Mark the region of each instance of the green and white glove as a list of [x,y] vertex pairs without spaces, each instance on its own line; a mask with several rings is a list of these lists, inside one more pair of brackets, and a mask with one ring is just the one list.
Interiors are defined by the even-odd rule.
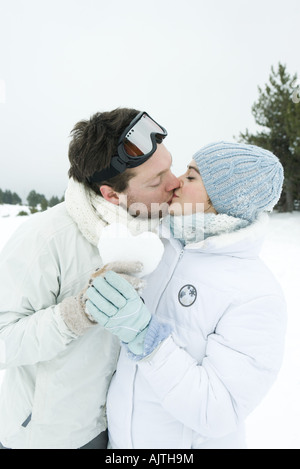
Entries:
[[144,339],[146,335],[149,323],[151,319],[151,315],[141,298],[133,287],[123,278],[111,270],[105,274],[104,278],[100,277],[96,278],[86,292],[87,301],[86,306],[87,313],[98,323],[104,327],[126,344],[131,352],[138,355],[142,353],[144,344]]
[[84,289],[75,296],[65,298],[59,306],[60,308],[60,313],[62,318],[70,330],[77,336],[81,336],[89,329],[98,324],[92,317],[87,314],[86,305],[86,293],[90,285],[94,282],[97,277],[104,277],[108,271],[112,271],[116,272],[126,280],[140,293],[145,285],[144,280],[135,275],[143,270],[143,265],[139,262],[114,262],[104,266],[93,273]]

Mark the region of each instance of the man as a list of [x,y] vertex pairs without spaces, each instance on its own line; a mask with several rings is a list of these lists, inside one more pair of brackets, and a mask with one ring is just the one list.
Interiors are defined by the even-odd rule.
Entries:
[[[64,202],[46,212],[34,216],[15,233],[2,251],[0,258],[0,368],[6,370],[0,397],[0,440],[2,448],[71,448],[98,449],[107,447],[105,409],[107,389],[117,361],[119,350],[119,340],[108,332],[86,311],[84,295],[94,271],[102,265],[97,246],[102,228],[116,221],[127,223],[134,234],[151,228],[152,218],[158,219],[164,208],[171,200],[174,191],[180,183],[171,172],[171,156],[162,142],[168,133],[148,115],[132,109],[117,109],[110,112],[98,113],[89,120],[77,123],[73,130],[69,149],[70,179]],[[126,208],[134,204],[140,216],[136,219]]]

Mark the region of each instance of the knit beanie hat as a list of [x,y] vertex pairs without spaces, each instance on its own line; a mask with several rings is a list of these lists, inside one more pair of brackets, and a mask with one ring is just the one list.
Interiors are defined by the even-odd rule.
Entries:
[[218,213],[244,219],[253,222],[261,211],[271,211],[280,198],[283,182],[283,168],[278,158],[269,151],[253,145],[240,144],[221,141],[207,145],[199,150],[193,157],[197,165],[210,200]]

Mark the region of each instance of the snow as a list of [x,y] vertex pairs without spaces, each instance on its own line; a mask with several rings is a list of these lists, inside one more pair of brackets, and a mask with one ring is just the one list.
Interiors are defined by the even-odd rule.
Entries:
[[[300,449],[300,342],[299,338],[300,322],[300,266],[300,211],[292,214],[282,214],[276,213],[272,214],[266,239],[262,253],[262,257],[279,281],[285,293],[288,309],[288,323],[285,354],[283,364],[277,380],[270,392],[256,410],[248,417],[246,425],[248,449]],[[15,229],[29,218],[25,216],[15,216],[19,211],[28,207],[0,205],[0,251]]]
[[[0,217],[6,218],[10,218],[15,217],[22,211],[27,213],[30,214],[30,210],[28,206],[16,205],[4,204],[0,205]],[[25,221],[27,219],[26,215],[25,217]],[[0,226],[2,229],[2,223]],[[20,218],[24,218],[22,217],[17,217]],[[1,239],[0,237],[0,241],[1,243]]]
[[300,320],[300,234],[300,212],[295,212],[291,214],[272,214],[267,236],[262,253],[262,257],[279,281],[285,294],[288,312],[288,325],[286,339],[286,347],[283,365],[275,384],[260,406],[248,417],[247,424],[248,446],[254,449],[300,449],[300,342],[299,338]]
[[19,205],[11,205],[5,204],[0,206],[0,252],[4,245],[9,238],[12,234],[24,221],[28,220],[28,216],[16,216],[21,210],[28,211],[28,207],[24,207]]
[[[112,262],[140,262],[144,265],[142,271],[135,273],[135,276],[140,277],[148,275],[156,269],[164,253],[164,246],[158,235],[152,232],[144,232],[135,236],[131,234],[130,230],[123,224],[119,223],[112,223],[103,229],[99,239],[98,247],[100,255],[104,264],[108,264]],[[118,239],[122,242],[117,242]]]

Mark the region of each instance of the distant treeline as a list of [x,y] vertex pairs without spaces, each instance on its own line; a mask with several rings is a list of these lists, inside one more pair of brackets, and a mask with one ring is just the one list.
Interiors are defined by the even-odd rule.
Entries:
[[[42,194],[37,193],[35,190],[31,190],[26,199],[30,208],[31,213],[38,211],[45,211],[48,207],[52,207],[58,204],[64,200],[64,195],[60,198],[56,196],[52,196],[49,200]],[[2,191],[0,188],[0,204],[22,205],[22,200],[17,193],[8,190]]]

